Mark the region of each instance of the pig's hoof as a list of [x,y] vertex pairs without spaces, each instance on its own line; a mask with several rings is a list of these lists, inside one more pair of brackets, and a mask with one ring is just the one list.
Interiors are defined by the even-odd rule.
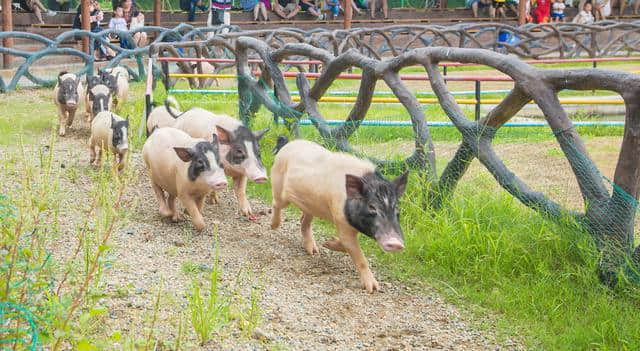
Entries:
[[205,229],[206,225],[203,223],[198,222],[194,222],[193,224],[195,228],[196,231],[201,232]]
[[177,211],[171,215],[171,218],[173,222],[178,222],[182,220],[182,217]]
[[274,219],[273,221],[272,219],[271,228],[272,230],[276,230],[280,225],[280,220],[278,219]]
[[306,251],[312,256],[319,254],[319,250],[314,240],[309,242],[305,242],[304,245]]
[[330,250],[340,252],[346,252],[346,250],[342,244],[338,239],[333,239],[323,243],[323,247],[324,247]]
[[374,279],[372,275],[369,277],[361,277],[361,281],[363,289],[364,289],[369,293],[373,293],[374,291],[379,290],[379,284],[375,278]]
[[159,212],[162,217],[171,217],[173,214],[169,209],[165,208],[161,208],[160,207]]
[[66,132],[66,131],[61,129],[59,132],[59,136],[61,137],[65,136]]

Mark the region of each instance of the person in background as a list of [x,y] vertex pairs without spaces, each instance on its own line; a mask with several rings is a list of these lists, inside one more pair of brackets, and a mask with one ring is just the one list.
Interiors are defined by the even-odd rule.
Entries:
[[491,7],[491,0],[467,0],[466,5],[467,8],[471,8],[473,13],[473,17],[476,18],[478,17],[478,13],[479,9],[485,8],[487,7]]
[[324,1],[325,7],[323,8],[327,11],[331,13],[331,18],[335,20],[339,16],[341,9],[340,0],[326,0]]
[[[133,30],[140,24],[144,24],[144,14],[138,10],[131,0],[122,0],[121,5],[123,12],[123,17],[127,24],[129,30]],[[134,47],[142,47],[146,45],[147,41],[147,32],[137,32],[133,35]],[[132,23],[135,23],[133,27],[132,29]]]
[[566,6],[565,5],[562,0],[552,0],[552,9],[551,18],[552,22],[556,23],[565,21],[565,17],[564,12]]
[[297,0],[277,0],[274,4],[274,12],[280,17],[284,19],[290,19],[294,17],[300,10],[300,6],[298,5]]
[[[97,33],[101,31],[100,23],[103,19],[104,15],[99,6],[99,2],[92,0],[89,4],[90,26],[90,31],[93,33]],[[115,53],[107,47],[105,47],[99,39],[94,39],[94,59],[97,61],[109,60],[114,57]],[[72,26],[73,29],[82,29],[81,20],[81,9],[82,5],[79,5]]]
[[307,12],[314,16],[319,20],[323,20],[324,19],[324,15],[320,9],[316,6],[315,0],[299,0],[299,5],[302,11]]
[[610,0],[595,0],[595,2],[593,6],[594,10],[595,18],[597,20],[605,20],[608,15],[609,17],[611,13],[611,9]]
[[[376,6],[376,0],[369,0],[370,18],[376,18],[375,14],[378,9]],[[388,0],[379,0],[382,8],[383,16],[385,20],[388,19]]]
[[202,12],[206,12],[208,9],[208,5],[203,2],[203,0],[181,0],[180,5],[182,10],[188,11],[188,22],[192,22],[196,20],[195,19],[196,9],[200,9]]
[[240,0],[240,4],[245,12],[253,12],[253,20],[258,22],[261,14],[265,21],[269,21],[268,14],[267,10],[271,10],[271,4],[269,0]]
[[551,5],[550,0],[537,0],[537,5],[534,11],[534,15],[536,23],[548,23],[550,20],[550,13]]
[[594,17],[592,13],[592,6],[590,2],[586,2],[583,6],[582,10],[576,16],[573,20],[573,23],[582,24],[593,24],[594,22]]
[[20,0],[19,3],[21,8],[29,12],[32,12],[36,17],[40,24],[44,24],[42,13],[44,12],[46,15],[51,17],[56,15],[57,13],[54,11],[49,10],[44,6],[40,0]]
[[351,3],[353,10],[356,14],[361,15],[362,13],[361,9],[362,10],[367,10],[368,8],[368,1],[366,0],[352,0]]
[[[126,20],[124,18],[124,12],[122,7],[117,7],[113,13],[112,18],[110,19],[108,27],[111,29],[123,31],[128,31]],[[121,48],[132,49],[134,48],[132,44],[128,42],[125,38],[119,38]]]
[[496,10],[500,16],[504,18],[506,15],[505,10],[505,6],[506,0],[492,0],[492,4],[489,10],[491,18],[495,18],[496,14]]
[[640,0],[619,0],[620,6],[620,13],[619,11],[620,16],[624,15],[625,7],[627,3],[629,1],[629,5],[633,5],[633,15],[637,16],[638,15],[638,11],[640,7]]

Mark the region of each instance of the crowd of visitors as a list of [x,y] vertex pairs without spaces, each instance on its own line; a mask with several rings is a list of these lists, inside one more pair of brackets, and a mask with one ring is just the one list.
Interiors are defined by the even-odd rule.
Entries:
[[[581,11],[573,18],[573,23],[589,24],[599,20],[603,20],[612,14],[612,6],[619,5],[619,14],[623,16],[627,2],[633,3],[633,14],[638,16],[638,11],[640,7],[640,0],[549,0],[525,0],[525,10],[527,22],[540,23],[549,23],[566,22],[567,18],[565,14],[565,9],[571,7],[577,7]],[[519,0],[467,0],[466,6],[471,9],[474,17],[478,17],[480,9],[488,9],[488,13],[491,18],[498,16],[506,17],[507,10],[512,12],[513,17],[518,15],[518,4]]]
[[[274,0],[273,4],[268,0],[240,0],[240,5],[244,11],[253,13],[253,19],[256,21],[264,20],[269,22],[268,12],[272,11],[279,17],[283,19],[291,19],[300,13],[307,13],[318,20],[331,19],[335,19],[341,15],[344,11],[344,0]],[[370,18],[376,18],[376,12],[381,10],[385,19],[388,19],[388,5],[387,0],[381,0],[377,2],[374,0],[352,0],[351,5],[356,15],[362,15],[363,11],[370,10]]]

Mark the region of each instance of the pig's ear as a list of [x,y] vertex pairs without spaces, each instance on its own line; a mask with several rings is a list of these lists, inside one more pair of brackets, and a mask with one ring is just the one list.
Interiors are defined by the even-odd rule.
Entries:
[[190,149],[182,147],[174,147],[174,150],[179,158],[184,162],[190,162],[192,158],[192,153]]
[[114,117],[112,113],[111,116],[111,124],[112,128],[114,128],[117,122]]
[[393,184],[395,185],[398,198],[402,196],[404,194],[406,187],[408,179],[409,171],[407,170],[400,176],[393,180]]
[[216,126],[216,130],[218,139],[220,144],[222,144],[227,145],[231,143],[232,135],[232,133],[225,129],[219,126]]
[[80,85],[81,79],[81,77],[79,76],[77,76],[75,82],[76,88]]
[[260,140],[270,129],[271,128],[268,128],[261,130],[253,133],[253,134],[257,140]]
[[58,81],[58,85],[61,86],[62,84],[61,75],[59,75],[57,79]]
[[216,134],[212,134],[211,144],[215,145],[219,144],[218,136]]
[[345,182],[347,197],[347,199],[358,199],[363,197],[364,191],[364,183],[362,178],[354,175],[346,174],[345,178]]

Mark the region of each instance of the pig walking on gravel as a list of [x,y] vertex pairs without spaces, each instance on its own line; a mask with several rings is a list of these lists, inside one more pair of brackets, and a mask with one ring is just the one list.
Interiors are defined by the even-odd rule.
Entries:
[[194,138],[178,129],[168,127],[158,129],[153,132],[144,144],[142,152],[146,166],[150,173],[152,186],[159,203],[159,212],[164,217],[172,217],[173,222],[179,220],[179,213],[176,209],[175,202],[177,197],[192,218],[192,222],[197,231],[202,231],[205,227],[205,223],[201,213],[206,196],[213,190],[220,190],[225,188],[227,184],[218,148],[217,136],[213,134],[211,142],[204,139]]
[[211,139],[211,135],[216,134],[220,143],[220,152],[223,162],[225,173],[233,178],[233,186],[240,210],[243,215],[253,219],[252,210],[246,196],[246,186],[248,178],[256,183],[261,184],[267,182],[267,173],[261,159],[258,142],[264,136],[268,129],[252,132],[239,121],[229,116],[223,115],[217,115],[200,108],[193,108],[184,112],[179,116],[172,114],[176,120],[172,127],[182,130],[191,136],[197,138]]
[[87,97],[87,103],[90,108],[88,114],[87,122],[91,122],[95,117],[99,113],[105,111],[111,111],[113,107],[112,94],[108,87],[102,84],[99,84],[92,87],[88,90]]
[[59,135],[63,137],[66,133],[66,128],[72,126],[76,111],[80,101],[80,96],[84,95],[83,87],[80,83],[80,78],[74,74],[65,72],[61,72],[58,77],[58,81],[54,89],[54,101],[58,108],[59,120]]
[[397,202],[404,192],[408,176],[408,171],[393,181],[388,181],[377,171],[372,163],[344,153],[334,153],[313,142],[302,140],[295,140],[275,150],[276,154],[271,173],[272,181],[273,206],[272,229],[278,228],[281,221],[281,211],[292,203],[302,211],[301,226],[304,247],[310,255],[320,253],[312,234],[311,223],[314,216],[331,222],[336,226],[338,237],[326,242],[323,246],[331,250],[345,252],[350,255],[359,273],[362,285],[369,293],[380,288],[369,267],[368,263],[361,250],[357,238],[357,233],[360,232],[376,240],[385,252],[398,251],[404,249],[403,234],[398,222],[398,211]]
[[128,149],[128,140],[129,118],[123,119],[119,116],[107,111],[97,113],[92,122],[91,129],[91,136],[89,140],[90,154],[90,163],[96,166],[100,165],[102,155],[103,151],[111,151],[117,159],[117,168],[119,172],[124,168]]

